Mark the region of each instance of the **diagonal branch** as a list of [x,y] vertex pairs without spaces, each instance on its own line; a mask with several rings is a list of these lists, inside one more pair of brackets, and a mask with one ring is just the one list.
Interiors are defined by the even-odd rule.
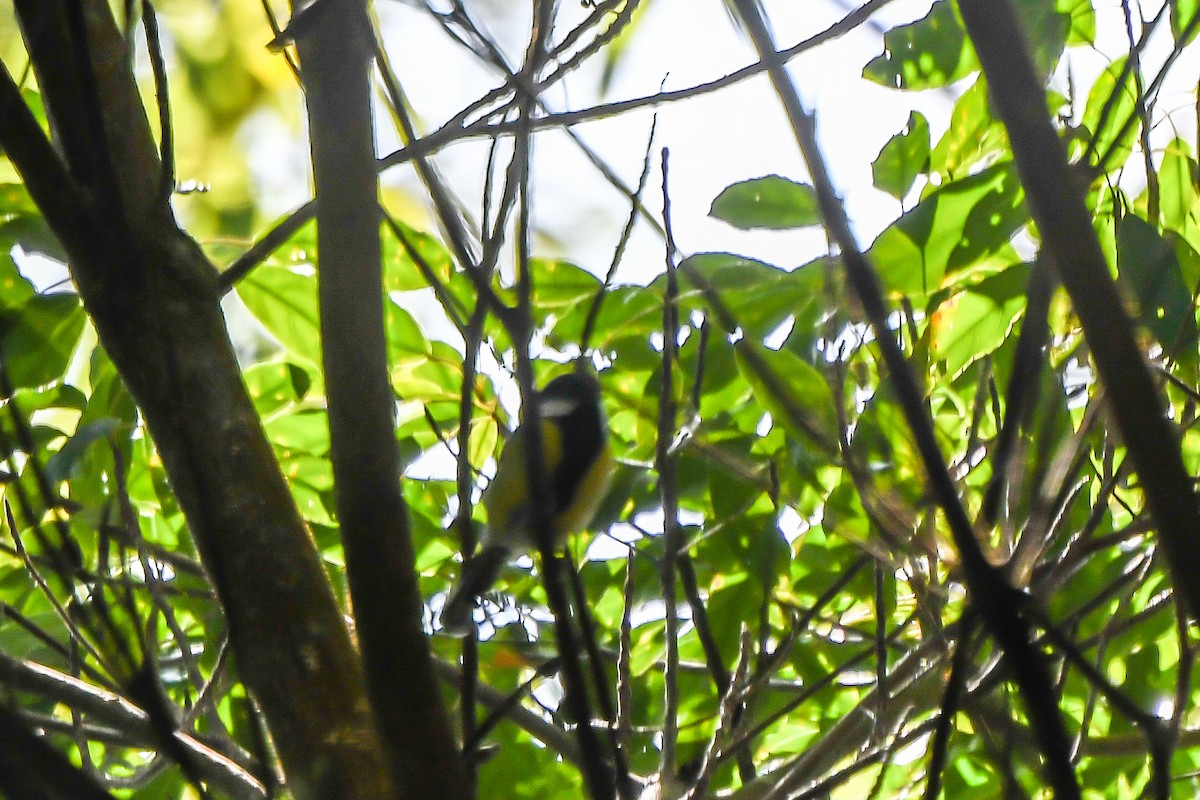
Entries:
[[847,276],[868,316],[928,476],[931,490],[945,516],[961,560],[963,576],[971,598],[992,635],[1004,650],[1007,665],[1020,690],[1044,757],[1047,777],[1057,794],[1065,798],[1078,798],[1081,793],[1069,760],[1069,745],[1054,689],[1042,653],[1030,645],[1029,622],[1020,614],[1024,599],[986,559],[947,468],[921,390],[888,323],[888,313],[875,269],[858,247],[841,201],[833,186],[816,140],[815,119],[806,111],[774,45],[766,23],[754,0],[734,0],[738,12],[767,69],[811,174],[825,226],[840,249]]
[[1009,132],[1016,164],[1045,247],[1074,304],[1120,431],[1132,459],[1152,514],[1158,526],[1169,571],[1194,621],[1200,617],[1200,583],[1192,569],[1200,560],[1200,510],[1181,456],[1179,437],[1166,416],[1163,402],[1136,341],[1133,323],[1125,312],[1078,185],[1069,170],[1065,148],[1045,111],[1045,94],[1029,60],[1023,32],[1008,0],[965,0],[961,4],[962,15],[988,79],[994,103]]
[[[73,278],[105,348],[139,406],[225,610],[240,675],[264,710],[294,793],[301,798],[362,796],[375,792],[380,771],[356,657],[316,549],[304,525],[243,382],[219,306],[215,271],[194,241],[178,228],[160,186],[161,167],[126,53],[127,44],[105,0],[70,3],[65,0],[22,0],[17,8],[46,105],[70,172],[57,162],[6,71],[0,77],[0,141],[68,255]],[[71,61],[83,53],[94,63],[86,82]],[[121,185],[95,188],[91,182],[110,171]],[[108,152],[95,152],[100,142],[108,144]],[[121,202],[100,202],[116,193]]]

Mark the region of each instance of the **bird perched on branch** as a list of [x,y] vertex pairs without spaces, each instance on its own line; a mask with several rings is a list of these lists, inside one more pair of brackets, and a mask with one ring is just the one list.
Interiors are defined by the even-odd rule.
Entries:
[[[592,377],[581,373],[568,373],[554,378],[536,395],[541,421],[543,464],[541,479],[547,485],[544,495],[550,503],[555,549],[564,546],[568,536],[588,526],[606,492],[611,476],[613,463],[609,445],[607,423],[601,403],[599,383]],[[516,556],[538,550],[530,499],[527,465],[528,430],[522,425],[507,439],[494,478],[482,497],[488,520],[480,551],[467,561],[460,579],[441,612],[442,627],[449,633],[464,634],[471,629],[471,615],[477,597],[490,589],[505,562]]]

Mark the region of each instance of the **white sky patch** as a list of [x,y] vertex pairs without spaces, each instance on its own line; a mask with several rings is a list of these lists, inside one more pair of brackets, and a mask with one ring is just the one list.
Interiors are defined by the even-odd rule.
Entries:
[[563,690],[561,685],[556,677],[549,677],[537,683],[532,691],[532,696],[542,705],[550,709],[557,709],[564,696]]
[[771,414],[768,412],[764,412],[756,427],[756,435],[760,437],[764,437],[768,435],[772,429],[773,425],[773,420]]
[[8,253],[20,273],[32,283],[37,292],[57,291],[74,293],[75,287],[70,280],[69,271],[64,263],[38,252],[27,252],[19,245],[14,245]]
[[783,345],[795,327],[795,315],[788,315],[779,325],[765,336],[763,340],[764,346],[772,350],[779,350]]
[[632,526],[625,523],[617,523],[609,527],[608,532],[602,532],[595,536],[590,543],[584,557],[589,561],[603,561],[627,558],[630,553],[630,546],[643,538],[642,533]]
[[793,543],[811,528],[811,524],[806,520],[791,506],[783,506],[777,517],[777,527],[789,544]]
[[924,734],[919,736],[912,741],[897,750],[893,758],[894,763],[901,765],[905,765],[917,762],[927,757],[930,734]]

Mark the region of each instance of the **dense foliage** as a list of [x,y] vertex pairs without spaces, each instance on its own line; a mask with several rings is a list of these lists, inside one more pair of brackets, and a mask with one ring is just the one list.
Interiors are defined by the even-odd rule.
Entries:
[[[750,176],[712,198],[712,215],[738,230],[828,228],[831,253],[794,268],[727,252],[681,253],[670,244],[670,161],[650,146],[643,175],[605,174],[627,193],[629,221],[661,232],[669,270],[641,284],[613,282],[543,248],[528,224],[528,146],[540,130],[609,117],[621,108],[558,109],[538,101],[579,60],[621,61],[651,0],[591,2],[578,27],[549,27],[556,4],[542,1],[524,67],[506,65],[471,3],[429,4],[428,14],[498,75],[502,89],[420,138],[402,87],[425,79],[375,61],[376,98],[405,144],[378,167],[415,166],[430,201],[421,209],[395,188],[382,194],[381,287],[357,286],[362,309],[381,302],[407,528],[378,532],[381,564],[407,557],[424,602],[418,613],[362,582],[339,522],[347,500],[329,431],[339,413],[327,362],[326,268],[316,254],[324,203],[268,220],[239,131],[244,120],[266,112],[293,126],[303,106],[289,62],[310,31],[297,24],[273,55],[261,46],[279,30],[256,3],[164,0],[125,6],[106,40],[107,2],[28,2],[0,8],[0,273],[0,448],[4,519],[0,550],[0,728],[42,733],[9,748],[41,795],[1,775],[0,791],[16,797],[133,796],[323,796],[302,781],[302,739],[322,730],[305,693],[326,685],[331,705],[356,701],[308,642],[255,638],[270,627],[248,592],[309,591],[304,539],[214,535],[269,503],[271,477],[241,458],[245,441],[265,435],[320,557],[319,577],[362,642],[369,699],[410,674],[374,648],[367,616],[422,626],[430,652],[405,651],[441,676],[444,706],[400,721],[437,746],[423,726],[450,708],[468,757],[447,756],[480,797],[575,798],[603,784],[611,764],[672,797],[921,797],[939,784],[948,798],[1073,796],[1190,798],[1200,792],[1200,686],[1193,674],[1196,575],[1173,531],[1187,521],[1151,517],[1146,464],[1198,472],[1200,230],[1196,146],[1182,132],[1161,144],[1152,131],[1189,126],[1157,93],[1198,27],[1195,2],[1128,4],[1130,48],[1086,87],[1067,79],[1071,56],[1095,43],[1097,14],[1090,0],[1011,0],[1023,25],[1045,112],[1064,144],[1097,241],[1121,295],[1101,315],[1130,318],[1149,372],[1106,371],[1111,347],[1079,296],[1030,182],[1018,126],[989,88],[1011,80],[974,48],[968,0],[936,0],[924,17],[886,32],[864,76],[898,93],[952,92],[949,126],[939,131],[917,110],[878,153],[857,153],[902,212],[864,251],[886,306],[881,318],[856,274],[818,163],[804,180]],[[619,465],[608,499],[549,587],[539,555],[511,564],[482,606],[479,642],[442,635],[437,612],[485,516],[477,501],[517,415],[516,392],[570,368],[577,356],[598,372]],[[131,176],[108,117],[126,60],[135,65],[152,137],[174,176],[208,175],[223,191],[174,194],[176,214],[220,272],[156,296],[180,248],[154,248],[130,184],[162,185],[154,170]],[[188,381],[193,369],[221,371],[181,343],[139,366],[171,328],[203,329],[187,303],[219,303],[234,319],[241,376],[261,425],[222,452],[224,405]],[[468,203],[455,198],[431,157],[464,138],[491,138],[493,156]],[[83,234],[40,189],[59,155],[84,215],[124,204],[127,232]],[[1171,446],[1150,452],[1120,402],[1134,387],[1153,392],[1171,425]],[[263,697],[264,670],[305,673],[309,691]],[[41,26],[90,43],[96,71],[76,69],[90,49],[39,45]],[[753,1],[728,3],[759,51],[767,40]],[[786,107],[789,77],[768,57],[738,79],[769,73]],[[589,710],[598,736],[584,737],[567,687]],[[867,24],[879,1],[849,12],[845,27]],[[276,617],[307,631],[306,603]],[[34,287],[63,263],[75,280]],[[159,37],[169,44],[169,69],[154,70]],[[1162,415],[1152,404],[1140,410],[1148,432]],[[570,595],[575,624],[553,621]],[[803,147],[805,117],[788,107]],[[43,130],[58,149],[28,146]],[[824,33],[788,52],[818,50]]]

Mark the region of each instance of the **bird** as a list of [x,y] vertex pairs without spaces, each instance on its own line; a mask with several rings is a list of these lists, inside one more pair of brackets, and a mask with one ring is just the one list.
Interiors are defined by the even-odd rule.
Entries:
[[[543,461],[542,479],[547,485],[545,496],[552,504],[552,527],[555,550],[564,546],[569,536],[584,529],[591,521],[608,489],[614,467],[598,380],[579,371],[556,376],[536,394],[541,422]],[[491,588],[505,563],[516,556],[538,550],[527,476],[527,445],[529,434],[523,424],[506,439],[494,477],[481,498],[488,518],[480,551],[469,560],[440,613],[443,631],[461,636],[472,630],[471,618],[476,599]]]

